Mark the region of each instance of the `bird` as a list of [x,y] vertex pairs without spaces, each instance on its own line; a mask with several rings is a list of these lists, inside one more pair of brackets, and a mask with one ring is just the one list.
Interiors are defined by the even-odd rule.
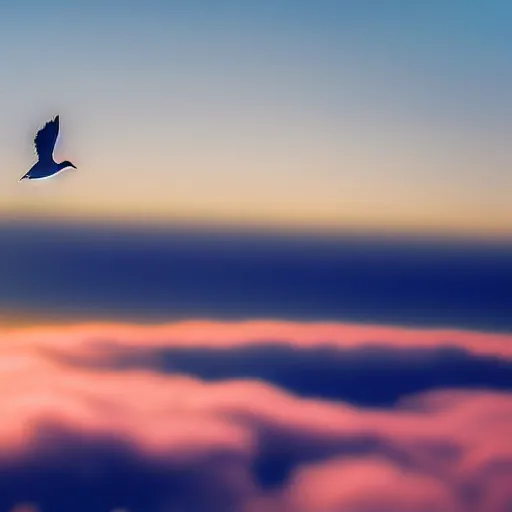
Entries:
[[53,157],[53,153],[59,132],[59,114],[55,118],[47,122],[37,133],[34,139],[35,148],[38,160],[25,175],[22,176],[19,181],[26,179],[33,180],[37,180],[49,178],[54,176],[65,169],[72,168],[76,169],[76,166],[67,160],[59,163],[55,162]]

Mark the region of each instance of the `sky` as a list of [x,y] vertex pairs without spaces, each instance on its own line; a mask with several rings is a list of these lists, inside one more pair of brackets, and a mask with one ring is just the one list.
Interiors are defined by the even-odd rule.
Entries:
[[[512,510],[512,155],[509,142],[512,131],[512,3],[496,0],[406,2],[391,0],[183,0],[109,1],[19,0],[0,4],[0,419],[0,511],[12,512],[504,512]],[[62,127],[54,156],[78,166],[49,180],[17,182],[34,161],[33,135],[57,113]]]
[[[29,0],[6,3],[1,8],[0,163],[0,203],[3,216],[56,216],[127,222],[139,221],[251,224],[303,229],[449,232],[477,237],[510,237],[512,226],[510,155],[508,137],[511,132],[512,40],[508,22],[512,10],[507,2],[455,1],[426,3],[281,0],[260,2],[206,1],[87,2],[49,0],[43,4]],[[52,183],[19,187],[15,179],[33,163],[32,139],[37,129],[58,112],[62,126],[57,155],[72,160],[81,169],[80,180],[69,174]]]

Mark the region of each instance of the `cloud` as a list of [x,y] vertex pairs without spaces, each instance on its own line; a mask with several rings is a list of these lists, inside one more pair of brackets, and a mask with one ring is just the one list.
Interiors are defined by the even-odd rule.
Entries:
[[292,320],[371,322],[511,331],[512,245],[401,240],[372,237],[340,236],[336,238],[211,231],[189,229],[161,231],[53,226],[0,223],[0,283],[0,308],[62,318],[115,321],[155,322],[199,317],[220,320],[242,320],[250,318],[276,318]]
[[37,506],[30,504],[18,504],[9,512],[39,512],[39,510]]
[[16,347],[26,344],[27,350],[36,351],[59,363],[101,371],[145,370],[165,374],[187,374],[208,381],[219,381],[229,379],[253,379],[265,381],[302,396],[345,401],[359,405],[390,406],[409,394],[437,389],[452,388],[512,390],[512,349],[511,336],[505,335],[450,331],[426,331],[384,327],[335,324],[301,324],[297,323],[253,321],[241,323],[188,322],[162,326],[96,325],[40,329],[33,333],[29,330],[9,332],[9,340],[16,340]]
[[320,345],[342,348],[355,348],[363,346],[380,345],[395,348],[424,348],[455,347],[478,354],[512,358],[511,334],[448,329],[419,329],[361,324],[314,322],[296,322],[259,320],[235,322],[226,322],[202,320],[192,320],[159,325],[143,325],[124,323],[92,323],[58,326],[0,330],[0,334],[4,339],[1,346],[45,347],[62,349],[69,348],[75,352],[88,347],[99,347],[105,341],[112,344],[118,342],[122,346],[139,348],[143,346],[153,348],[169,347],[208,348],[233,348],[269,342],[282,342],[298,348],[316,348]]
[[[510,339],[505,335],[396,329],[350,325],[265,322],[233,323],[190,322],[163,326],[99,325],[2,331],[0,344],[0,509],[7,510],[26,502],[44,512],[86,512],[124,508],[131,512],[195,511],[286,512],[433,512],[503,512],[512,499],[512,396],[508,390],[475,389],[471,375],[450,381],[461,384],[457,390],[429,381],[420,394],[411,394],[407,383],[415,373],[404,373],[407,363],[434,376],[436,366],[443,366],[445,347],[456,347],[454,363],[450,371],[466,374],[469,360],[477,368],[492,361],[489,371],[510,362]],[[322,397],[312,397],[292,385],[312,357],[316,376],[324,365],[334,390],[341,381],[334,379],[336,365],[342,373],[355,363],[353,386],[370,389],[386,386],[382,371],[388,365],[387,378],[405,382],[392,406],[369,408],[347,403],[348,390],[324,392]],[[225,356],[229,364],[213,379],[183,371],[187,364],[167,372],[145,362],[144,355],[168,349],[167,356],[190,358],[212,356],[213,367]],[[265,373],[264,362],[256,361],[253,374],[245,361],[263,343],[264,352],[275,345],[282,360]],[[369,339],[373,345],[380,339],[378,352],[366,352]],[[359,357],[381,376],[373,376],[366,364],[355,364]],[[293,378],[271,377],[287,370]]]
[[364,457],[354,460],[342,458],[303,467],[298,469],[286,491],[286,502],[290,504],[292,509],[303,512],[327,512],[340,510],[354,512],[387,511],[392,510],[396,512],[448,512],[457,510],[456,501],[451,494],[449,487],[443,482],[428,475],[415,474],[381,459]]

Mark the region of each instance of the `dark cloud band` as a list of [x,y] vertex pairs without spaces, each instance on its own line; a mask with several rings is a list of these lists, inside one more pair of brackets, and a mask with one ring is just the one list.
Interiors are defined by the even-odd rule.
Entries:
[[119,371],[148,370],[169,374],[189,374],[211,382],[229,379],[256,379],[268,382],[301,396],[343,401],[366,406],[391,406],[408,395],[439,389],[451,389],[512,390],[512,361],[498,357],[474,355],[459,348],[442,347],[429,349],[410,348],[404,349],[376,345],[347,349],[330,347],[302,349],[279,343],[266,343],[226,349],[190,348],[155,348],[111,346],[105,341],[98,353],[85,356],[52,352],[52,356],[58,361],[95,371]]
[[188,230],[146,233],[133,230],[12,225],[4,224],[0,225],[0,308],[91,320],[167,321],[188,318],[237,319],[270,318],[303,320],[356,321],[408,325],[445,326],[512,331],[512,247],[506,244],[490,246],[466,243],[443,243],[349,237],[332,239],[228,233]]

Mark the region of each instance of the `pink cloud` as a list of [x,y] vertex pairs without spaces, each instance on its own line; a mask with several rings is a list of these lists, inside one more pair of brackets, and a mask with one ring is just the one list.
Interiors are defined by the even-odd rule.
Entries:
[[297,471],[285,492],[285,501],[291,509],[300,512],[330,512],[338,510],[356,512],[377,512],[391,510],[395,512],[447,512],[454,511],[458,508],[448,487],[441,481],[433,477],[416,474],[412,471],[397,468],[387,461],[374,458],[364,458],[353,460],[342,458],[300,467]]
[[32,504],[19,504],[12,508],[10,512],[39,512],[39,508],[36,506]]
[[122,343],[124,347],[138,347],[142,344],[146,347],[185,347],[230,348],[268,341],[285,342],[298,347],[315,347],[322,344],[343,348],[358,347],[371,344],[400,348],[434,348],[448,346],[460,348],[476,354],[493,355],[512,360],[512,335],[456,330],[420,329],[359,324],[323,323],[306,323],[263,321],[230,322],[189,321],[163,325],[95,324],[9,329],[0,330],[0,341],[5,350],[10,346],[67,348],[71,346],[74,351],[105,341]]
[[[400,345],[415,341],[437,347],[448,340],[466,348],[489,342],[488,351],[507,358],[506,336],[463,333],[442,334],[428,331],[420,336],[413,331],[384,330],[339,326],[320,326],[265,323],[223,324],[191,323],[162,327],[88,326],[55,329],[3,331],[0,344],[0,466],[44,451],[44,461],[51,465],[53,451],[58,451],[63,436],[48,434],[49,427],[78,436],[85,443],[95,443],[103,439],[116,439],[148,463],[167,463],[176,468],[195,468],[208,483],[208,492],[227,494],[240,511],[331,512],[379,512],[391,509],[398,512],[503,512],[512,495],[512,395],[506,392],[443,390],[410,397],[394,409],[366,409],[335,401],[302,398],[265,382],[237,379],[212,383],[182,375],[167,375],[146,371],[96,371],[59,364],[40,349],[50,347],[80,352],[94,346],[95,340],[115,339],[121,345],[149,344],[208,345],[225,344],[229,346],[264,339],[286,339],[291,343],[311,345],[318,342],[362,344],[373,338]],[[261,483],[253,468],[259,462],[287,459],[290,473],[271,491]],[[228,459],[211,465],[217,453]]]

